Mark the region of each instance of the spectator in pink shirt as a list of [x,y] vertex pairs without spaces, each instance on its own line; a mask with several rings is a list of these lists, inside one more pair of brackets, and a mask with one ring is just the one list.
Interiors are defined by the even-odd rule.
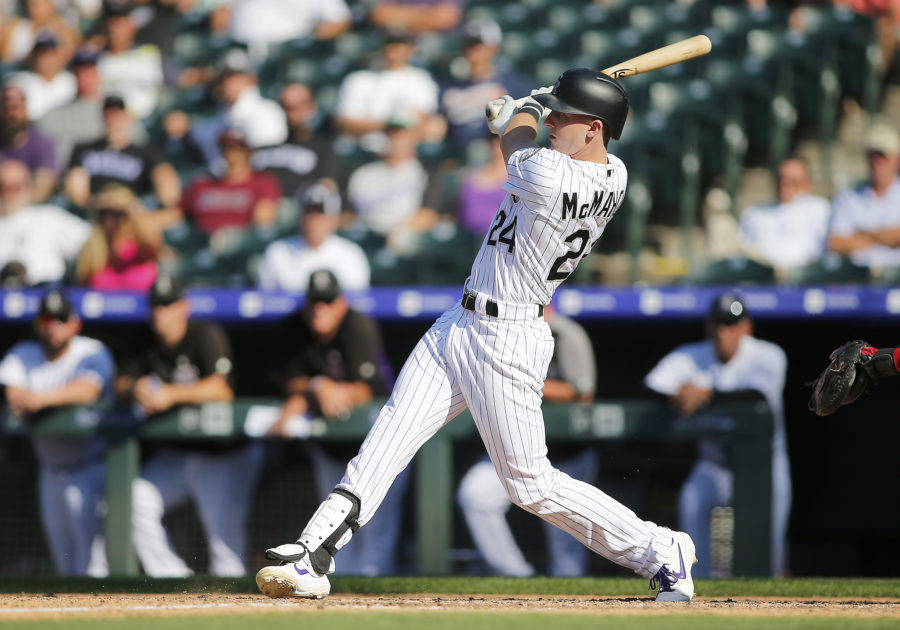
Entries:
[[161,233],[148,218],[149,214],[142,206],[132,191],[122,184],[109,184],[91,200],[92,220],[94,224],[92,232],[80,253],[76,265],[76,279],[79,284],[102,290],[115,290],[124,289],[146,291],[153,285],[158,274],[157,258],[162,242]]

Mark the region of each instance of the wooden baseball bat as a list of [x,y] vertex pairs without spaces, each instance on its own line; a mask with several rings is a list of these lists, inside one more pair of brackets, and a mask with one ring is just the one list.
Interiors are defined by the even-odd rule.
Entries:
[[[647,72],[705,55],[711,51],[711,40],[705,35],[697,35],[656,49],[619,63],[605,69],[603,73],[617,79]],[[499,111],[499,107],[490,103],[486,107],[486,114],[490,120],[494,119]],[[523,104],[530,97],[526,96],[516,100],[517,107]]]
[[705,35],[697,35],[645,53],[605,69],[601,72],[617,79],[654,70],[705,55],[711,51],[711,40]]

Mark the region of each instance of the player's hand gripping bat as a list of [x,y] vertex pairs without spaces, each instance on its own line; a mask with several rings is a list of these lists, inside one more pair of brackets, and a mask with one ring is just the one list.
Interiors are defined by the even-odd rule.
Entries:
[[[705,55],[711,51],[711,42],[706,35],[698,35],[659,48],[622,62],[601,71],[613,78],[617,79],[647,72]],[[486,107],[486,116],[490,121],[496,117],[499,107],[488,103]],[[520,106],[531,96],[527,96],[516,100],[516,105]]]

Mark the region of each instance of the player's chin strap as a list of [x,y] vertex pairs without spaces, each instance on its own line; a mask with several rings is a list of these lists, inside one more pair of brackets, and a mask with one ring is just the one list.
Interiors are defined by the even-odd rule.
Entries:
[[332,571],[333,558],[337,551],[336,545],[348,529],[355,533],[360,526],[357,520],[360,510],[360,501],[356,496],[342,489],[335,489],[323,502],[306,526],[296,544],[292,545],[283,545],[266,551],[266,557],[284,563],[298,562],[308,553],[311,566],[316,573],[324,575]]

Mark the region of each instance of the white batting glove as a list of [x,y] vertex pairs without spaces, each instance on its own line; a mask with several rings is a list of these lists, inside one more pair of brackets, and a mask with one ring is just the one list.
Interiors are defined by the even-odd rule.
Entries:
[[538,94],[551,93],[552,93],[553,89],[553,87],[539,87],[541,88],[534,89],[531,91],[530,96],[534,96]]
[[[518,107],[517,113],[528,113],[532,115],[536,118],[539,125],[543,123],[546,118],[549,114],[551,110],[545,107],[533,98],[527,97]],[[541,92],[533,91],[532,94],[539,93],[543,93]]]
[[517,110],[516,101],[509,95],[505,95],[486,104],[485,111],[487,125],[492,134],[502,135]]

